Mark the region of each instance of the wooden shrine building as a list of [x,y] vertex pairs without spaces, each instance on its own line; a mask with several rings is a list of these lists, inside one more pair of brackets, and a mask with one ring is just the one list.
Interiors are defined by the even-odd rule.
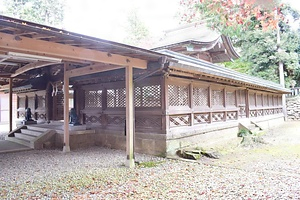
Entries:
[[[200,59],[202,55],[198,54],[193,57],[169,50],[152,51],[100,39],[11,18],[0,16],[0,90],[9,94],[16,93],[18,97],[17,104],[17,116],[21,122],[24,118],[26,108],[31,108],[33,118],[39,124],[54,124],[58,121],[63,120],[62,131],[56,131],[52,140],[53,145],[66,151],[79,147],[93,145],[99,145],[119,149],[126,149],[128,165],[133,166],[133,151],[151,154],[171,154],[180,148],[196,144],[208,144],[236,137],[240,120],[247,120],[264,125],[270,125],[283,121],[283,113],[282,95],[289,92],[278,84],[245,75]],[[210,56],[210,61],[219,60],[226,55],[229,60],[237,56],[233,51],[228,58],[228,41],[225,37],[225,42],[218,40],[206,44],[207,52],[203,51],[203,55]],[[74,127],[69,126],[69,109],[74,107],[80,120],[81,126],[87,132],[82,131],[77,134],[71,131]],[[10,101],[10,116],[12,115],[12,101]],[[12,118],[10,117],[10,127],[12,130]]]

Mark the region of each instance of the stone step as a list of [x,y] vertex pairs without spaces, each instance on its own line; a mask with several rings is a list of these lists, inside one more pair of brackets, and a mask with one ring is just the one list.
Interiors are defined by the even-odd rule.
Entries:
[[258,127],[256,127],[252,129],[248,129],[253,133],[255,133],[260,131],[261,129]]
[[32,148],[32,146],[30,142],[29,141],[14,137],[6,137],[5,140],[20,144],[28,147]]
[[256,125],[254,124],[250,124],[247,126],[249,130],[255,129],[256,127]]
[[27,126],[28,131],[29,130],[32,130],[41,132],[45,132],[49,130],[50,129],[35,126]]
[[15,138],[16,138],[28,141],[31,142],[29,141],[34,141],[36,138],[36,136],[33,136],[22,133],[15,133],[14,136],[15,134]]
[[44,133],[44,131],[40,131],[29,129],[21,129],[21,133],[25,133],[24,134],[37,137]]

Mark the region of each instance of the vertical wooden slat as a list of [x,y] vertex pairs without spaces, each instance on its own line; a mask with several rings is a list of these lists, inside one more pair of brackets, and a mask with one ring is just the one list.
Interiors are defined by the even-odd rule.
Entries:
[[209,116],[209,123],[212,123],[212,90],[210,85],[208,88],[208,105],[210,109]]
[[169,130],[169,126],[168,119],[166,112],[168,110],[167,106],[168,102],[168,94],[167,83],[166,79],[168,79],[164,76],[162,76],[161,81],[161,104],[162,122],[162,129],[165,134],[167,134],[168,130]]
[[193,126],[194,126],[194,105],[193,90],[193,84],[192,82],[189,86],[189,101],[191,113],[191,117],[190,120],[191,120],[190,125]]
[[226,94],[227,91],[225,87],[223,90],[223,105],[225,109],[224,114],[224,119],[222,120],[227,121],[227,104],[226,100],[227,92]]
[[69,64],[68,63],[64,63],[64,141],[63,152],[70,152],[69,135],[69,78],[66,72],[69,66]]
[[[107,108],[108,107],[107,102],[107,88],[105,87],[103,87],[102,92],[102,103],[101,107],[102,111],[105,111]],[[109,115],[105,114],[106,115],[102,114],[101,121],[102,126],[104,126],[108,125],[108,116]]]
[[13,97],[12,93],[13,95],[12,86],[13,78],[9,78],[9,129],[10,133],[12,131],[13,115]]
[[[238,108],[239,108],[238,103],[238,90],[235,90],[234,93],[235,107]],[[239,117],[239,111],[237,111],[236,114],[236,118],[238,121]]]
[[127,66],[126,69],[126,119],[126,149],[127,159],[126,166],[130,168],[134,168],[135,167],[134,156],[134,108],[134,94],[133,75],[133,67],[131,66]]
[[245,99],[246,103],[245,101],[246,109],[246,117],[249,118],[250,116],[250,112],[249,97],[249,90],[246,89],[245,92]]
[[107,108],[107,89],[105,86],[102,90],[102,106],[101,104],[102,110],[106,110]]

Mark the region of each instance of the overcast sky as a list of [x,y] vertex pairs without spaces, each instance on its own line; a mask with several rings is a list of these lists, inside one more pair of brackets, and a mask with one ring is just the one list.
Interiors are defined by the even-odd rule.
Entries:
[[[128,13],[134,9],[134,8],[138,10],[138,15],[143,23],[147,26],[152,36],[162,36],[163,31],[174,28],[179,24],[180,20],[175,17],[179,9],[179,0],[118,0],[120,1],[112,0],[65,0],[67,5],[65,14],[64,29],[75,32],[115,41],[122,42],[126,34],[124,30],[126,26]],[[300,9],[300,0],[282,0],[289,3],[295,8]],[[3,6],[3,0],[0,0],[0,11]]]
[[[65,20],[65,29],[72,31],[97,37],[110,40],[121,42],[126,34],[124,29],[126,26],[128,13],[135,7],[138,11],[138,15],[142,21],[148,28],[152,36],[158,36],[162,35],[163,31],[176,27],[180,21],[178,17],[175,17],[179,9],[179,0],[122,0],[118,1],[108,0],[67,0],[67,6]],[[295,8],[300,9],[300,1],[296,0],[283,0],[289,3]]]
[[65,20],[65,29],[106,39],[122,42],[125,35],[124,30],[126,26],[128,13],[134,9],[134,8],[138,10],[138,15],[143,23],[146,25],[151,34],[155,36],[161,34],[165,30],[175,27],[179,23],[179,19],[175,19],[175,16],[178,11],[179,0],[123,0],[119,1],[105,0],[67,0],[68,7],[67,5]]

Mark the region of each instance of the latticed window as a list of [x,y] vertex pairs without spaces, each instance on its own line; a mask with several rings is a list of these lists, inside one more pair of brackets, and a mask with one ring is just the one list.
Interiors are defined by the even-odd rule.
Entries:
[[125,107],[126,101],[126,93],[125,88],[121,88],[117,89],[108,89],[107,92],[107,107]]
[[226,94],[226,106],[236,106],[236,100],[235,96],[236,92],[234,91],[235,92],[231,92],[227,91]]
[[25,108],[25,106],[26,98],[24,97],[19,97],[19,108]]
[[134,98],[135,106],[138,107],[160,107],[161,105],[161,89],[160,85],[148,85],[150,86],[136,87],[135,90],[135,94]]
[[212,106],[224,106],[224,94],[223,90],[212,90]]
[[268,100],[268,96],[266,94],[265,96],[264,94],[263,99],[264,106],[268,106],[269,104]]
[[282,106],[282,96],[278,96],[278,105]]
[[194,106],[208,106],[208,88],[200,88],[194,87],[193,90],[193,96]]
[[102,90],[97,90],[93,91],[85,91],[85,108],[93,108],[102,107]]
[[141,87],[135,87],[134,92],[134,106],[137,107],[143,107],[141,106],[142,104],[142,94]]
[[249,100],[250,106],[255,106],[255,94],[253,93],[249,93]]
[[239,104],[245,105],[246,103],[245,99],[246,95],[246,94],[245,90],[239,90]]
[[273,96],[269,96],[269,104],[270,106],[274,106],[274,100]]
[[257,106],[262,106],[262,94],[257,94]]
[[274,106],[278,106],[279,105],[278,102],[278,96],[274,96]]
[[38,104],[38,108],[44,108],[45,106],[45,97],[43,96],[38,96],[37,99]]
[[172,85],[168,85],[168,92],[169,102],[169,106],[189,106],[189,94],[188,96],[189,91],[189,87],[187,86]]
[[28,100],[28,108],[33,109],[35,109],[35,97],[33,96],[34,97],[29,97]]

